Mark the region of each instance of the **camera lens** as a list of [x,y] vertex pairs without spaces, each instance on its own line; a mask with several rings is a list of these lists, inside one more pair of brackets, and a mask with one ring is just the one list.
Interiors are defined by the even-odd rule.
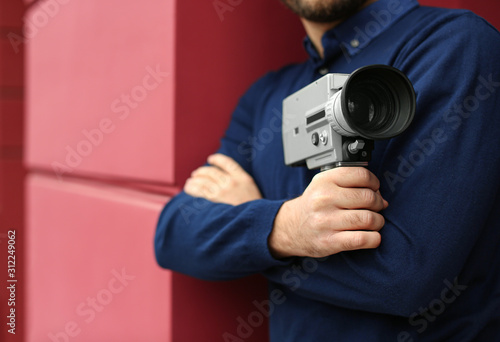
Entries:
[[342,92],[342,110],[345,121],[354,132],[369,139],[381,139],[390,138],[403,132],[412,121],[415,111],[415,96],[411,82],[398,70],[389,66],[379,65],[373,65],[356,70],[349,78]]
[[381,82],[371,79],[367,79],[355,84],[351,89],[347,97],[347,101],[348,115],[356,126],[362,130],[377,131],[383,130],[388,124],[394,120],[395,110],[396,104],[389,89]]

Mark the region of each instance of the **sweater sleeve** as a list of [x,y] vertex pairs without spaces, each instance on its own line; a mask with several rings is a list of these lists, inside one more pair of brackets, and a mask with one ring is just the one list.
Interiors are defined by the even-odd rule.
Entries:
[[467,263],[479,255],[495,255],[494,250],[482,250],[477,247],[479,241],[496,240],[479,245],[496,246],[500,243],[500,223],[489,219],[493,213],[499,211],[500,165],[497,148],[500,144],[500,34],[473,14],[465,14],[455,21],[421,32],[422,39],[405,47],[394,60],[394,66],[406,73],[414,85],[417,95],[417,115],[409,130],[402,135],[389,141],[377,142],[371,164],[372,170],[380,179],[382,195],[388,200],[389,206],[383,213],[386,223],[382,231],[382,243],[378,249],[338,253],[324,260],[300,259],[293,265],[269,270],[265,273],[270,280],[303,297],[350,309],[398,315],[407,317],[436,298],[440,298],[444,289],[473,282],[479,268],[483,270],[489,265]]
[[[262,272],[272,267],[286,264],[286,262],[276,260],[271,256],[267,246],[267,240],[272,228],[275,216],[284,201],[263,199],[249,202],[236,206],[213,202],[200,198],[196,198],[181,192],[168,203],[160,214],[154,242],[157,261],[160,266],[202,279],[211,280],[227,280]],[[251,160],[237,151],[242,139],[251,135],[253,122],[251,109],[261,84],[266,79],[264,78],[254,84],[241,99],[234,113],[230,124],[221,142],[221,146],[218,152],[228,155],[238,162],[247,172],[251,173]]]

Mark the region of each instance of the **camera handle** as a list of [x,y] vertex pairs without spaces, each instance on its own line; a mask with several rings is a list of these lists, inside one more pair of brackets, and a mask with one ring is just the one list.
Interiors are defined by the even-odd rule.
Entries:
[[338,167],[366,167],[368,166],[368,162],[366,161],[352,162],[348,162],[341,161],[331,164],[321,166],[320,170],[321,172],[332,169]]

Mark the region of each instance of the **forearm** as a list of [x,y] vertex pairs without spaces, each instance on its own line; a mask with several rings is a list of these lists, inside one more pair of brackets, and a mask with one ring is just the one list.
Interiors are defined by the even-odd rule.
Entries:
[[267,245],[267,239],[271,231],[276,213],[282,204],[281,201],[258,200],[235,206],[219,203],[215,203],[204,199],[192,197],[184,193],[179,193],[164,209],[159,219],[155,239],[155,250],[158,263],[163,267],[199,278],[211,280],[221,280],[232,279],[262,272],[271,267],[287,264],[275,259],[270,255]]

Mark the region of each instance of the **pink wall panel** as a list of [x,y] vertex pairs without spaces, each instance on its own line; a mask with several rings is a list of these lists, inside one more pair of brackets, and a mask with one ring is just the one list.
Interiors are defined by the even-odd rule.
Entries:
[[29,281],[27,285],[28,321],[28,342],[49,341],[90,341],[94,342],[123,341],[170,341],[171,324],[170,307],[171,298],[170,281],[171,273],[160,269],[156,264],[152,246],[152,237],[158,213],[167,198],[87,181],[71,181],[61,182],[51,177],[30,175],[27,184],[27,240]]
[[129,179],[169,183],[173,181],[173,118],[172,114],[174,99],[174,44],[175,22],[174,0],[154,0],[146,2],[113,0],[65,1],[61,3],[47,0],[36,3],[28,12],[25,20],[34,24],[26,43],[28,47],[27,56],[27,144],[26,161],[30,168],[47,170],[53,174],[62,178],[70,174],[99,175]]

